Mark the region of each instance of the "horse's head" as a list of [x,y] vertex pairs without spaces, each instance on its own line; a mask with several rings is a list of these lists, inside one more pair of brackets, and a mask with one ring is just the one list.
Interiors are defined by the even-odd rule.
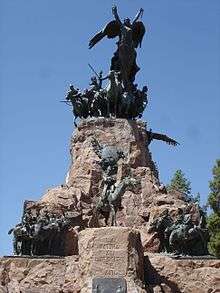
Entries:
[[152,230],[152,232],[163,232],[167,231],[168,233],[169,226],[170,228],[173,223],[173,221],[169,216],[169,212],[166,208],[166,210],[164,210],[160,216],[156,217],[150,225],[150,230]]
[[109,80],[112,81],[119,81],[120,72],[114,71],[115,70],[110,70],[109,75]]
[[115,79],[115,71],[114,70],[110,70],[109,75],[109,80],[111,80],[111,81]]
[[19,225],[20,226],[16,226],[13,231],[15,237],[23,237],[28,236],[28,233],[26,227],[25,228],[22,224],[21,226]]
[[157,232],[158,230],[158,220],[160,219],[156,218],[150,223],[150,226],[148,230],[149,233]]
[[31,231],[32,229],[32,235],[35,236],[36,236],[41,232],[43,224],[40,220],[40,222],[36,223],[33,225]]
[[199,227],[195,226],[194,227],[189,229],[186,234],[186,240],[190,240],[194,239],[201,238],[201,234],[203,234],[201,229]]
[[71,218],[67,217],[66,217],[62,219],[57,219],[56,221],[57,225],[57,229],[62,231],[68,229],[70,227],[71,223]]

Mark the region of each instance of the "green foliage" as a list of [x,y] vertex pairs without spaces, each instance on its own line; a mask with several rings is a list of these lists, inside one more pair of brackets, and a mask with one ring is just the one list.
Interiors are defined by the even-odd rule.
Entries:
[[210,181],[209,186],[211,191],[209,195],[208,201],[210,206],[213,210],[216,213],[220,214],[220,159],[216,161],[216,164],[213,169],[213,179],[214,180]]
[[213,213],[209,216],[208,221],[208,225],[209,231],[213,234],[218,233],[216,232],[220,232],[220,218],[218,214],[214,213]]
[[168,191],[172,190],[176,190],[184,193],[188,196],[192,195],[191,194],[191,182],[187,179],[185,178],[185,174],[179,168],[174,174],[173,178],[172,178],[170,183],[167,187]]
[[210,252],[219,257],[220,255],[220,161],[219,158],[216,162],[216,164],[213,169],[213,180],[209,182],[210,192],[208,199],[209,206],[213,209],[213,213],[209,216],[208,221],[208,228],[210,232],[211,236],[210,240],[209,245]]
[[208,245],[208,250],[209,248],[210,253],[218,257],[220,257],[220,231],[216,232],[218,233],[212,235],[210,239],[210,241]]
[[[186,200],[192,202],[197,203],[199,206],[201,197],[199,192],[194,196],[191,192],[191,184],[190,180],[187,179],[181,169],[178,169],[174,174],[169,185],[167,185],[167,191],[176,190],[185,194],[186,196]],[[206,213],[206,209],[205,206],[200,209],[202,209],[204,213]]]

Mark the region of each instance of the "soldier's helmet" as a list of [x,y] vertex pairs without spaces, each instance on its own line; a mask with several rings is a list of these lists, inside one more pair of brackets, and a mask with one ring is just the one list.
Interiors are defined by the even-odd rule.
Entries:
[[92,83],[97,82],[97,80],[96,76],[92,76],[91,78],[91,82],[94,82]]
[[146,86],[143,87],[143,91],[144,93],[148,92],[148,87]]

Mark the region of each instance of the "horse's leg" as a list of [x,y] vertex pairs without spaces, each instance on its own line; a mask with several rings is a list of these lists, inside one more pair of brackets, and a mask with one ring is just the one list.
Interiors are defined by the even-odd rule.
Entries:
[[107,117],[110,117],[110,105],[108,97],[107,100]]
[[31,256],[31,242],[29,238],[27,238],[26,241],[26,249],[25,247],[26,253],[27,255]]
[[18,255],[17,242],[16,238],[14,236],[13,241],[13,253],[14,255]]
[[50,235],[48,242],[48,255],[52,255],[52,238]]
[[117,95],[115,92],[115,105],[114,110],[115,114],[115,118],[117,118]]
[[33,256],[33,237],[30,242],[30,255]]
[[39,246],[39,240],[35,239],[33,239],[33,256],[35,256],[39,254],[39,248],[38,250]]
[[164,244],[165,249],[166,253],[169,253],[170,251],[169,238],[169,234],[167,235],[165,235]]
[[117,212],[116,207],[112,207],[114,208],[114,226],[117,226],[116,219],[116,214]]
[[21,241],[17,240],[16,247],[17,255],[22,255],[22,244],[21,240],[19,240]]
[[33,241],[33,254],[34,256],[39,255],[40,251],[40,242],[39,238],[34,238]]
[[20,251],[21,251],[19,248],[19,244],[18,246],[19,242],[16,238],[13,240],[13,245],[14,255],[20,255]]
[[170,234],[169,239],[169,247],[171,252],[175,254],[176,253],[175,249],[174,240],[175,235],[174,237],[174,232],[173,230]]
[[105,217],[105,225],[108,226],[108,222],[110,215],[110,213],[108,213]]
[[110,204],[111,212],[111,217],[112,215],[111,222],[111,226],[116,226],[116,212],[115,208],[113,204]]
[[76,119],[79,117],[75,116],[74,121],[74,125],[77,129]]
[[56,248],[56,244],[55,246],[56,242],[56,239],[58,234],[58,230],[53,230],[55,231],[52,231],[50,239],[50,255],[57,255],[57,253],[59,253],[61,248],[60,245],[58,245],[59,251],[55,251],[57,250]]
[[21,255],[27,255],[26,246],[26,240],[22,239],[21,244]]

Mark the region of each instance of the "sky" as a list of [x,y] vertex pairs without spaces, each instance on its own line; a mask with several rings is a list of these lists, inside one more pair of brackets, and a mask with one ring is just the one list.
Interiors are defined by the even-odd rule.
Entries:
[[138,49],[138,64],[141,68],[136,80],[141,87],[146,84],[149,89],[149,103],[143,117],[153,131],[164,133],[177,140],[181,145],[174,148],[162,142],[153,141],[150,148],[160,172],[160,180],[167,185],[177,168],[182,170],[191,182],[193,194],[200,192],[202,204],[206,203],[209,190],[209,181],[212,177],[212,168],[216,159],[220,157],[220,0],[123,0],[119,1],[101,0],[62,1],[56,0],[0,0],[0,181],[0,255],[8,255],[12,253],[12,239],[7,233],[10,228],[20,221],[24,199],[38,200],[47,189],[63,183],[70,163],[69,148],[70,138],[74,130],[72,113],[68,107],[59,101],[63,99],[70,83],[82,89],[87,87],[92,74],[88,66],[89,62],[98,70],[108,73],[110,60],[115,49],[115,40],[104,40],[91,50],[88,50],[88,40],[109,21],[112,20],[111,8],[112,4],[117,4],[120,17],[133,17],[142,6],[144,10],[143,20],[147,30],[141,49]]

